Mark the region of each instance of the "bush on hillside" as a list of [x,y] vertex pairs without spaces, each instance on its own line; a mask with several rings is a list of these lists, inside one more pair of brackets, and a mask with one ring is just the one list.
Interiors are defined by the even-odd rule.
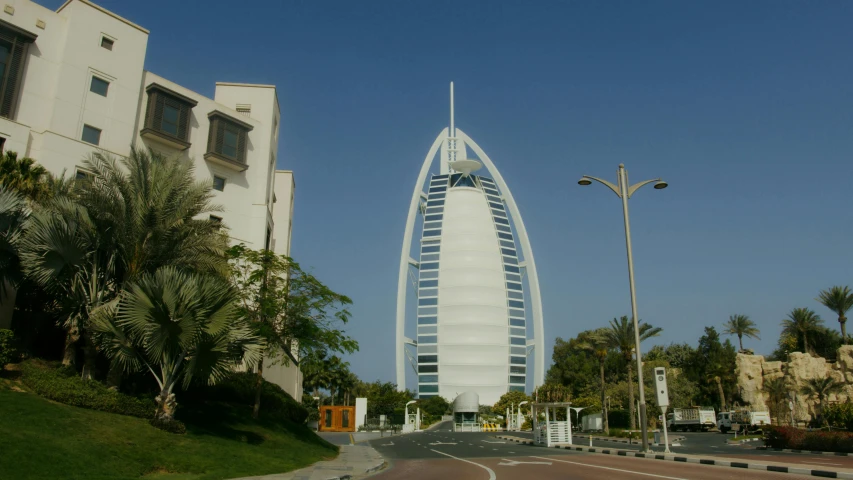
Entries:
[[14,336],[12,330],[0,329],[0,371],[4,368],[6,364],[13,362],[16,358],[16,350],[14,346]]
[[819,451],[853,453],[853,433],[843,432],[806,431],[793,427],[768,426],[764,428],[764,442],[766,446],[773,448]]
[[842,428],[853,431],[853,403],[848,403],[829,405],[824,408],[823,412],[824,417],[831,427]]
[[[178,402],[196,403],[206,401],[214,401],[253,406],[255,402],[257,377],[254,373],[244,372],[237,372],[213,386],[205,386],[195,385],[180,394]],[[277,385],[264,380],[261,392],[261,400],[260,413],[262,417],[277,419],[284,419],[299,424],[304,423],[308,417],[308,410]]]
[[142,418],[153,418],[156,406],[152,399],[143,399],[123,394],[111,389],[96,381],[85,381],[80,379],[76,371],[69,367],[62,367],[57,363],[51,363],[35,360],[28,360],[21,364],[22,379],[23,383],[39,395],[54,401],[73,406]]

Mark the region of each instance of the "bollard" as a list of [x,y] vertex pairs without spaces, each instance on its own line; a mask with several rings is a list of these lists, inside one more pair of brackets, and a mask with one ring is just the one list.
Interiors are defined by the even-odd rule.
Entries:
[[592,435],[590,434],[588,438],[589,438],[589,447],[592,447],[593,446],[592,439]]

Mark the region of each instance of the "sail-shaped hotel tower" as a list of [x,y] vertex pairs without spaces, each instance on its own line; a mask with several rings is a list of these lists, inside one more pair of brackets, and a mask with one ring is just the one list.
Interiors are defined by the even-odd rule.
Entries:
[[[523,391],[532,366],[534,387],[542,384],[544,376],[543,318],[537,272],[529,239],[517,206],[505,181],[485,152],[454,123],[453,86],[451,82],[450,126],[440,133],[427,154],[419,174],[409,206],[399,269],[396,321],[396,372],[398,389],[406,388],[407,362],[417,371],[419,398],[440,395],[451,401],[461,392],[476,391],[482,404],[493,404],[507,391]],[[407,296],[416,304],[416,340],[406,336]],[[422,222],[422,236],[413,247],[413,238],[418,222]],[[439,160],[438,174],[430,173],[436,156]],[[415,286],[416,295],[407,295],[410,280]],[[477,159],[469,158],[469,148]],[[481,176],[483,166],[488,173]]]

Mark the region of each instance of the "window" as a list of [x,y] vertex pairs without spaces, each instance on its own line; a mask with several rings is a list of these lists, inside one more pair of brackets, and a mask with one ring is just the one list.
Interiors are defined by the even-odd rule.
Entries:
[[439,281],[435,280],[423,280],[419,283],[421,288],[432,287],[437,287]]
[[148,102],[143,128],[140,133],[142,137],[162,143],[181,150],[185,150],[191,145],[189,141],[191,110],[197,105],[196,101],[153,82],[145,88],[148,95]]
[[419,382],[422,383],[434,383],[438,382],[438,376],[436,375],[420,375],[419,378]]
[[432,245],[434,246],[424,246],[422,249],[422,253],[426,254],[427,253],[438,253],[440,249],[440,247],[436,245]]
[[93,76],[91,82],[90,87],[90,91],[99,95],[106,97],[108,92],[109,82],[100,78]]
[[434,279],[438,278],[438,273],[437,271],[433,271],[431,272],[421,272],[420,277],[422,280],[425,279]]
[[[420,385],[419,388],[419,393],[423,392],[424,393],[438,393],[438,385]],[[421,395],[421,399],[425,397]]]
[[105,36],[102,36],[100,45],[104,48],[111,51],[113,50],[114,42],[115,41]]
[[214,175],[213,178],[213,189],[216,190],[220,191],[224,191],[225,183],[226,183],[226,179],[222,177]]
[[442,213],[437,215],[429,215],[425,217],[425,221],[429,222],[430,221],[441,221],[443,217]]
[[512,240],[512,235],[508,233],[499,232],[498,234],[499,238],[500,238],[508,240]]
[[507,219],[498,217],[494,219],[495,222],[500,224],[509,225],[509,223]]
[[510,362],[511,364],[520,365],[526,365],[526,358],[524,357],[518,357],[512,356],[514,357],[510,357]]
[[437,363],[437,355],[419,355],[418,358],[418,363]]
[[422,297],[432,297],[437,296],[438,292],[439,291],[435,288],[423,289],[423,288],[419,290],[419,295]]
[[37,39],[36,35],[7,23],[0,24],[0,116],[8,118],[14,118],[16,104],[20,93],[21,77],[29,45]]
[[75,173],[75,180],[83,180],[90,179],[92,175],[88,172],[79,168],[78,167]]
[[438,371],[438,366],[436,365],[419,365],[418,368],[418,373],[437,373]]
[[513,355],[526,355],[526,347],[510,347],[510,353]]
[[509,307],[523,309],[524,305],[522,301],[513,300],[509,300],[508,303],[509,303]]
[[437,317],[419,317],[418,320],[418,325],[436,325],[437,323]]
[[508,281],[521,282],[521,278],[520,275],[512,274],[505,274],[506,280]]
[[419,334],[418,339],[418,343],[421,344],[432,344],[437,343],[437,336],[434,335],[430,336],[420,336]]
[[507,282],[506,285],[508,289],[513,290],[517,290],[521,291],[522,289],[522,285],[518,283],[515,283]]
[[350,420],[349,416],[350,414],[350,410],[344,409],[341,411],[342,415],[342,428],[349,428]]
[[510,376],[509,378],[509,382],[513,384],[523,384],[526,382],[526,378],[523,376]]
[[512,392],[520,392],[524,393],[525,391],[525,387],[523,386],[510,386],[509,391]]
[[417,348],[419,354],[433,353],[437,353],[437,345],[425,346],[420,346],[420,344]]
[[103,132],[99,129],[88,125],[84,125],[82,133],[82,141],[95,145],[99,145],[101,132]]
[[523,319],[510,319],[510,324],[511,326],[524,327],[525,325],[525,320]]
[[513,374],[525,374],[526,372],[526,367],[524,366],[511,366],[510,369],[510,373]]
[[504,270],[507,272],[520,273],[520,268],[515,266],[505,265],[504,266]]
[[441,234],[441,230],[431,230],[424,232],[424,236],[440,236]]
[[246,156],[248,143],[248,133],[254,128],[249,124],[216,110],[208,114],[210,125],[207,152],[204,156],[205,159],[243,172],[248,168]]
[[214,216],[215,215],[210,215],[209,218],[210,221],[216,223],[221,223],[222,221],[222,217]]
[[439,262],[433,262],[431,263],[427,263],[421,264],[421,270],[434,270],[439,268]]
[[517,256],[517,252],[513,249],[510,249],[502,248],[501,251],[503,255]]
[[325,427],[331,427],[332,423],[332,417],[333,413],[331,409],[327,409],[326,411],[325,409]]
[[509,314],[511,317],[515,317],[524,318],[524,310],[513,309],[511,308],[510,307]]
[[419,325],[418,330],[418,334],[422,335],[431,334],[437,334],[437,326],[433,325],[434,326],[427,326]]
[[419,306],[433,306],[437,305],[438,299],[436,298],[419,298],[418,303]]
[[526,339],[524,338],[515,337],[511,337],[510,340],[511,345],[515,345],[520,346],[526,345]]
[[507,291],[507,294],[509,298],[519,299],[523,300],[523,296],[522,292],[512,291]]
[[437,307],[423,307],[418,309],[418,315],[421,316],[430,316],[437,315]]
[[427,230],[432,229],[441,228],[441,224],[440,220],[435,222],[428,222],[424,224],[424,229]]

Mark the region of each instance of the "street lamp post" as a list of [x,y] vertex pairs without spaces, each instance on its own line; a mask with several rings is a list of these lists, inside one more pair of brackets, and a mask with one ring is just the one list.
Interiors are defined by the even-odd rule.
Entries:
[[630,230],[628,200],[636,190],[650,183],[654,183],[654,189],[664,189],[669,185],[660,178],[640,182],[634,185],[629,185],[627,172],[623,164],[620,164],[617,172],[618,176],[618,186],[599,178],[584,175],[577,183],[583,186],[590,185],[592,181],[596,181],[610,188],[622,201],[626,243],[630,292],[634,331],[639,391],[639,413],[641,425],[642,443],[643,451],[647,453],[649,449],[647,433],[646,406],[645,402],[641,352],[634,278],[633,259]]
[[[529,403],[529,401],[523,401],[519,403],[518,408],[518,416],[523,416],[521,412],[521,407],[524,405]],[[521,424],[525,423],[523,422],[518,422],[518,418],[516,416],[515,421],[516,425],[517,423],[517,430],[515,431],[521,431]]]

